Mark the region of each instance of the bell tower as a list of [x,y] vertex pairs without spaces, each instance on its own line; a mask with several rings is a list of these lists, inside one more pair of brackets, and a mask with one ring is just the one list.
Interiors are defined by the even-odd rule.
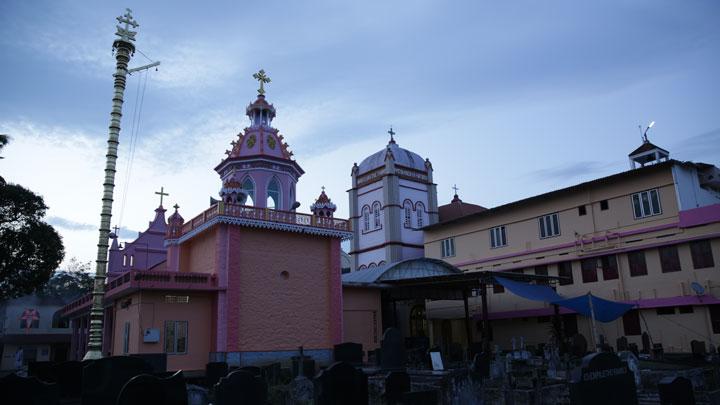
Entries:
[[264,85],[271,81],[263,69],[252,76],[260,83],[256,100],[247,107],[246,112],[251,125],[245,128],[231,144],[233,148],[225,152],[227,156],[215,169],[221,178],[222,184],[219,194],[222,200],[227,203],[290,211],[297,208],[296,197],[296,184],[299,178],[304,172],[291,156],[293,155],[280,132],[271,126],[276,113],[274,106],[266,101]]

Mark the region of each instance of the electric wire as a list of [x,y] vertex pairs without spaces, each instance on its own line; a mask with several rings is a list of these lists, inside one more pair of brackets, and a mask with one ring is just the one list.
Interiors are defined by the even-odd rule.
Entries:
[[[133,164],[137,145],[140,126],[148,77],[148,71],[144,70],[144,76],[139,77],[133,114],[128,154],[128,162],[126,167],[124,183],[121,201],[120,213],[118,220],[118,229],[121,230],[124,217],[124,213],[126,205],[128,192],[131,180]],[[142,90],[139,89],[142,82]]]

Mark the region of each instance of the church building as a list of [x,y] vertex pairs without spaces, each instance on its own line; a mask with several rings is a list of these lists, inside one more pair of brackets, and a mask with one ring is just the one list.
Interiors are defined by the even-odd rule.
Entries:
[[[255,76],[260,82],[257,99],[245,110],[251,123],[232,142],[225,158],[214,168],[220,177],[219,198],[207,209],[186,221],[181,215],[177,204],[166,222],[162,202],[148,230],[120,249],[114,237],[109,257],[109,276],[105,292],[104,355],[167,353],[167,370],[201,370],[208,361],[226,361],[232,365],[244,366],[287,360],[298,354],[299,346],[322,365],[332,361],[332,346],[342,342],[341,240],[351,238],[349,221],[334,217],[335,206],[323,190],[307,215],[297,212],[296,185],[303,172],[279,131],[271,126],[277,110],[266,101],[263,84],[269,80],[262,70]],[[87,348],[90,300],[88,296],[67,305],[62,314],[70,319],[73,333],[71,358],[81,359]]]

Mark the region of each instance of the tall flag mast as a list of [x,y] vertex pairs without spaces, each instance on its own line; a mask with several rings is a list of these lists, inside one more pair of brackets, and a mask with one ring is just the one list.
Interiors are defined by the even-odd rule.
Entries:
[[102,348],[102,341],[104,306],[103,308],[104,291],[107,267],[108,243],[111,222],[114,184],[124,92],[126,85],[126,79],[128,72],[128,64],[135,50],[134,43],[136,32],[131,30],[140,26],[132,17],[130,9],[126,9],[124,16],[117,17],[118,23],[116,35],[120,38],[115,40],[113,44],[116,60],[116,71],[114,75],[114,91],[109,129],[109,133],[102,201],[101,222],[99,232],[98,249],[90,318],[88,350],[83,360],[99,359],[103,357]]

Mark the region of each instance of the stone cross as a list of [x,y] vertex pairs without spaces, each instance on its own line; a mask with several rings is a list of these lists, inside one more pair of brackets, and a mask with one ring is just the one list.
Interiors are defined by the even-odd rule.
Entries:
[[253,74],[253,78],[254,78],[259,81],[261,87],[257,90],[259,95],[265,95],[264,84],[272,82],[270,81],[272,80],[268,77],[263,69],[260,69],[257,73]]
[[126,25],[123,27],[118,24],[116,35],[120,37],[122,41],[129,42],[135,40],[136,31],[132,31],[129,27],[136,28],[140,25],[133,19],[132,14],[132,10],[126,7],[126,13],[122,16],[116,17],[117,21]]
[[388,132],[391,136],[391,140],[389,141],[394,142],[395,142],[394,139],[395,131],[394,133],[393,129],[391,125],[390,128]]
[[162,206],[163,198],[165,196],[169,196],[169,194],[168,193],[164,193],[164,187],[161,187],[161,189],[159,192],[155,192],[155,194],[160,195],[160,206]]

